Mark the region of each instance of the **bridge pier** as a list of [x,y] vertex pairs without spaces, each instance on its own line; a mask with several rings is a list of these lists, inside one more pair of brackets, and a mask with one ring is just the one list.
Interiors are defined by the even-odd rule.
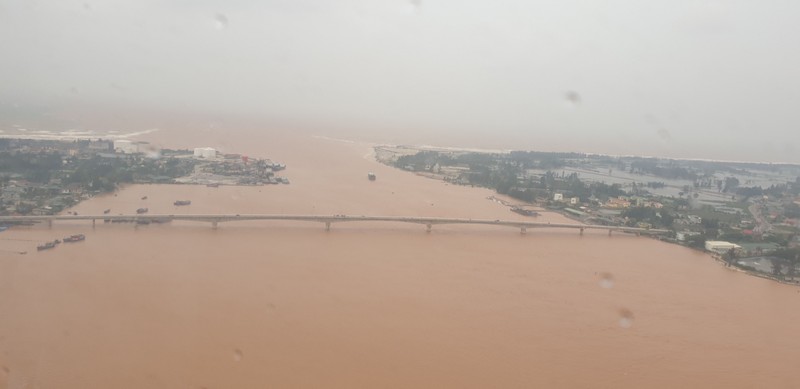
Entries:
[[212,220],[212,228],[213,230],[217,230],[218,226],[218,221],[214,220],[213,222]]
[[49,228],[52,228],[53,221],[52,219],[48,219],[47,222]]
[[94,229],[96,225],[96,219],[92,219],[92,228]]
[[581,226],[579,234],[582,235],[584,234],[584,228],[582,227]]
[[609,229],[608,232],[608,236],[611,236],[612,234],[612,229]]
[[431,232],[432,228],[432,224],[430,223],[429,222],[426,226],[426,232],[429,233]]
[[524,235],[525,233],[526,235],[527,230],[528,229],[524,226],[521,226],[520,229],[520,233]]
[[325,229],[326,231],[330,231],[331,222],[327,221],[329,222],[325,222]]

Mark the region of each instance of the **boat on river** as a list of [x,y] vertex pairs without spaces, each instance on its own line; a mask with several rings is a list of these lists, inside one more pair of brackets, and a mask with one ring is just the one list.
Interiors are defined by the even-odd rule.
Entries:
[[54,242],[47,242],[43,244],[37,246],[37,250],[40,251],[51,249],[56,247],[56,242],[52,241]]
[[83,234],[74,234],[76,235],[72,235],[63,239],[63,242],[67,243],[68,242],[77,242],[85,240],[85,235]]

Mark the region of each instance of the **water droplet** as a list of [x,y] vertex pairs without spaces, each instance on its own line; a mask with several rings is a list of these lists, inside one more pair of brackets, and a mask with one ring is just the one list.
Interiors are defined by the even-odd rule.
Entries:
[[620,327],[625,328],[630,328],[632,325],[634,318],[633,314],[630,310],[622,308],[619,312],[620,317],[619,322]]
[[599,283],[600,286],[604,288],[609,289],[613,287],[614,285],[614,279],[613,274],[605,272],[600,274],[601,279]]
[[233,355],[234,361],[238,362],[242,360],[243,358],[243,353],[239,348],[235,349]]
[[573,91],[567,91],[565,94],[565,98],[571,105],[576,106],[580,104],[581,102],[581,98],[579,94],[577,92]]
[[667,141],[671,139],[671,135],[669,131],[666,129],[662,127],[657,130],[657,134],[662,140]]
[[224,14],[218,13],[214,16],[215,26],[217,30],[221,30],[225,29],[228,25],[228,19]]

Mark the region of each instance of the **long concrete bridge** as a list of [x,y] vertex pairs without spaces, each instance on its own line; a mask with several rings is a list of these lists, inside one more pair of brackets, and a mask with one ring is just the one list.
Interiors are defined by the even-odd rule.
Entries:
[[141,224],[160,223],[172,221],[193,221],[210,223],[215,230],[221,222],[264,220],[277,221],[299,221],[323,223],[327,231],[333,223],[356,222],[391,222],[420,224],[425,226],[427,231],[431,231],[433,225],[454,224],[488,225],[503,226],[518,228],[523,235],[530,228],[550,228],[579,230],[581,234],[586,230],[608,230],[609,235],[614,231],[631,233],[656,235],[669,233],[670,230],[638,228],[631,227],[560,223],[534,222],[530,221],[453,218],[429,217],[373,216],[327,215],[225,214],[139,214],[135,215],[61,215],[39,216],[0,216],[0,223],[21,223],[44,222],[51,226],[55,221],[91,221],[94,227],[98,220],[113,223],[130,223]]

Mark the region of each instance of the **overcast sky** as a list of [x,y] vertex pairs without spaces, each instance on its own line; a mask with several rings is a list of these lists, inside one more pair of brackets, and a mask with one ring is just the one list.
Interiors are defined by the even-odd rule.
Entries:
[[394,0],[278,0],[180,1],[135,0],[71,1],[0,0],[0,104],[17,106],[71,102],[161,106],[255,114],[318,125],[324,133],[324,124],[390,131],[472,134],[494,138],[490,146],[711,158],[800,162],[800,76],[800,1],[672,1]]

